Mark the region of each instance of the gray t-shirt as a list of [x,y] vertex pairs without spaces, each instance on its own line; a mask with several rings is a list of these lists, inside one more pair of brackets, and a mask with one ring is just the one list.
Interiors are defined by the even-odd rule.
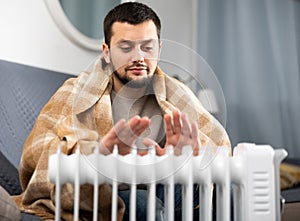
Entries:
[[163,118],[163,114],[156,100],[155,95],[151,94],[147,94],[143,96],[137,95],[133,98],[129,98],[127,95],[122,96],[119,92],[118,94],[114,91],[111,92],[112,109],[113,115],[113,119],[115,123],[122,119],[128,120],[137,115],[141,117],[148,116],[151,120],[150,127],[145,130],[141,135],[137,141],[136,145],[139,150],[147,148],[142,144],[142,140],[146,137],[150,138],[154,140],[162,146],[164,145],[165,140],[164,123]]

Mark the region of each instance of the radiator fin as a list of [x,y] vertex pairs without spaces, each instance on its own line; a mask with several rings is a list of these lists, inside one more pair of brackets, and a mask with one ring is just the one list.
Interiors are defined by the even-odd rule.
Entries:
[[[136,195],[139,184],[145,184],[148,189],[147,212],[147,221],[155,221],[155,206],[156,184],[163,184],[165,189],[165,208],[164,219],[170,221],[174,220],[174,187],[177,182],[183,186],[182,220],[186,221],[193,220],[193,186],[197,183],[199,190],[199,221],[212,221],[212,211],[216,211],[217,221],[280,221],[279,204],[279,164],[287,154],[283,149],[274,150],[271,146],[243,143],[234,148],[233,156],[229,156],[228,147],[219,147],[218,152],[213,154],[208,148],[202,147],[199,156],[193,156],[191,146],[185,147],[180,156],[175,156],[172,147],[168,147],[165,156],[157,156],[153,148],[144,156],[139,156],[136,151],[124,156],[118,155],[118,149],[116,145],[112,154],[105,156],[100,154],[96,151],[89,155],[82,155],[79,150],[74,154],[68,156],[61,153],[60,148],[49,159],[49,180],[56,185],[56,221],[60,220],[60,205],[61,185],[65,183],[74,183],[75,189],[74,220],[78,220],[79,214],[79,207],[80,185],[87,183],[94,185],[94,207],[93,220],[97,221],[97,206],[102,203],[98,201],[98,186],[104,183],[111,184],[113,189],[112,200],[112,220],[117,221],[117,201],[119,184],[124,183],[130,186],[130,221],[136,221]],[[216,187],[216,209],[212,204],[213,192],[212,185]],[[234,214],[230,214],[231,205],[233,205]]]

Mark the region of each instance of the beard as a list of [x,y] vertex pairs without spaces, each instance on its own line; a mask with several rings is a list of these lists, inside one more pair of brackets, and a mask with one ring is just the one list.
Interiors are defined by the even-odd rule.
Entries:
[[[127,87],[134,88],[140,88],[145,87],[151,84],[153,77],[153,75],[149,75],[149,68],[146,66],[142,64],[134,64],[130,66],[128,66],[124,69],[125,73],[124,75],[120,74],[116,69],[113,73],[122,84]],[[147,76],[146,74],[146,76],[134,78],[129,76],[128,74],[128,70],[133,67],[146,67]]]

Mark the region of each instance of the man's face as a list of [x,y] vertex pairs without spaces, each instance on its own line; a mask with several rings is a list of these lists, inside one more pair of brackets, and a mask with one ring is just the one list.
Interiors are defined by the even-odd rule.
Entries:
[[128,23],[115,22],[112,26],[112,35],[109,48],[107,44],[103,44],[102,49],[107,62],[112,64],[114,68],[114,72],[116,80],[121,85],[126,85],[132,87],[141,87],[145,85],[149,79],[151,79],[158,63],[160,49],[160,45],[155,24],[150,20],[136,25],[132,25]]

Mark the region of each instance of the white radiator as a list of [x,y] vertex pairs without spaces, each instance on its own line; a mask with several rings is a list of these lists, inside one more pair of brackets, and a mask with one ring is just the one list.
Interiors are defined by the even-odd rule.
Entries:
[[[229,156],[228,149],[220,147],[218,153],[213,155],[208,148],[203,148],[198,156],[193,156],[190,147],[185,147],[182,154],[178,156],[173,155],[173,150],[170,146],[165,156],[157,156],[152,148],[146,156],[139,156],[134,148],[131,154],[124,156],[118,155],[116,146],[112,154],[105,156],[96,152],[89,155],[83,155],[78,150],[75,154],[69,155],[62,154],[59,147],[56,154],[49,157],[49,173],[50,181],[56,185],[56,220],[60,220],[60,203],[61,185],[68,182],[73,183],[75,188],[74,215],[74,221],[78,220],[79,214],[79,205],[80,185],[87,183],[94,184],[94,209],[93,220],[97,220],[98,186],[103,183],[110,183],[113,189],[112,200],[112,220],[117,221],[117,203],[118,185],[123,182],[130,185],[130,220],[135,221],[136,205],[136,194],[137,184],[148,184],[148,196],[147,221],[155,221],[155,206],[156,184],[164,184],[165,192],[165,220],[174,220],[174,184],[179,183],[183,185],[182,210],[182,220],[187,221],[193,220],[193,185],[198,183],[200,199],[199,217],[201,221],[212,221],[212,183],[216,188],[216,211],[217,221],[281,221],[280,206],[280,188],[279,165],[288,153],[282,149],[275,150],[267,145],[258,145],[246,143],[241,143],[233,150],[233,156]],[[230,215],[230,204],[233,203],[234,209],[233,217]],[[229,194],[233,185],[233,197]]]

